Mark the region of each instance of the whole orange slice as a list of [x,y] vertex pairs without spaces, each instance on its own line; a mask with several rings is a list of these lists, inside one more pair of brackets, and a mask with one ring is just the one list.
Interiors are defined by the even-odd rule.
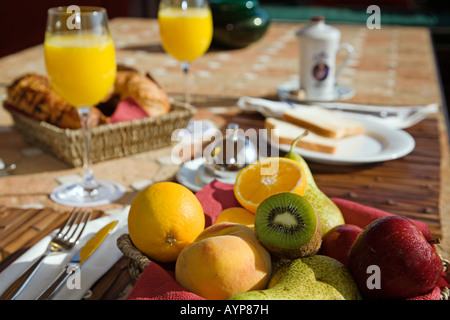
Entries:
[[280,157],[268,157],[257,161],[241,169],[237,177],[234,187],[234,194],[239,203],[250,212],[255,213],[258,206],[261,202],[270,196],[282,192],[292,192],[297,194],[304,195],[307,184],[306,172],[301,164],[291,159]]

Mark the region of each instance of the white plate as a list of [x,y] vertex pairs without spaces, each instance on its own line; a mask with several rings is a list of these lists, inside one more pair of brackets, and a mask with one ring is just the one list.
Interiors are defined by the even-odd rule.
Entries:
[[[298,91],[300,86],[298,80],[293,80],[282,84],[277,88],[278,95],[281,100],[288,100],[298,102],[305,102],[303,103],[312,102],[320,102],[320,100],[314,100],[300,99],[295,95],[291,93],[297,91]],[[349,99],[354,96],[355,92],[354,89],[344,85],[336,85],[335,89],[335,93],[331,100],[325,100],[327,101],[344,100]]]
[[[408,154],[415,149],[415,139],[408,133],[402,130],[395,129],[358,117],[354,119],[364,125],[367,133],[341,139],[338,143],[337,152],[333,154],[322,153],[301,148],[295,148],[296,152],[306,159],[316,162],[328,164],[343,165],[365,164],[392,160],[400,158]],[[290,152],[290,145],[282,144],[279,149],[286,152]]]

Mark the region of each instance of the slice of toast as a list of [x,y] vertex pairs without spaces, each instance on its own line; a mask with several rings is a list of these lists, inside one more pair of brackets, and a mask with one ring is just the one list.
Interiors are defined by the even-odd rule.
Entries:
[[[265,119],[265,127],[268,129],[272,139],[278,140],[278,144],[287,144],[291,145],[294,140],[299,136],[304,133],[306,129],[289,122],[269,117]],[[313,132],[309,131],[308,135],[307,135],[300,140],[296,146],[302,148],[319,152],[334,154],[337,150],[337,140],[332,138],[325,137],[318,135]]]
[[364,133],[365,129],[363,125],[356,121],[351,120],[325,108],[314,106],[286,110],[283,115],[284,120],[298,126],[309,130],[318,135],[330,138],[339,139],[350,136]]

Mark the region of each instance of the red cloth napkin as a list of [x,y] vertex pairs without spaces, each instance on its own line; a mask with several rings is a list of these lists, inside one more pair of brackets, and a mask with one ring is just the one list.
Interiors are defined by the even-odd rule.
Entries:
[[225,209],[232,207],[242,207],[236,199],[234,193],[234,185],[230,184],[227,184],[214,180],[208,184],[198,192],[197,191],[196,196],[199,200],[202,205],[203,209],[205,213],[205,228],[215,223],[216,219],[221,212]]
[[155,262],[151,262],[144,270],[127,298],[129,300],[205,300],[205,299],[195,294],[188,291],[176,282],[172,271],[164,269]]
[[[337,198],[330,199],[339,207],[341,211],[345,221],[348,224],[353,224],[359,226],[363,228],[373,221],[382,217],[395,215],[379,209],[374,208],[365,206],[355,202],[343,199]],[[421,231],[427,240],[431,240],[432,238],[431,233],[428,227],[425,223],[416,220],[410,219]]]
[[[169,268],[162,269],[157,263],[152,262],[144,271],[135,284],[127,299],[134,300],[159,300],[164,299],[187,300],[202,300],[202,298],[188,291],[182,287],[175,281],[173,269]],[[218,215],[225,209],[231,207],[240,206],[234,195],[233,189],[233,185],[225,184],[215,180],[206,186],[196,194],[203,207],[205,214],[205,227],[214,223]],[[363,228],[371,222],[377,219],[391,214],[381,210],[366,206],[347,200],[336,198],[331,198],[339,207],[344,217],[346,223],[358,225]],[[444,274],[433,291],[426,295],[412,298],[411,300],[440,300],[440,288],[449,286],[448,281]],[[431,234],[427,226],[422,221],[410,220],[417,225],[427,238],[431,239]]]
[[119,102],[114,112],[110,118],[110,123],[122,122],[145,118],[149,116],[133,98],[129,97]]

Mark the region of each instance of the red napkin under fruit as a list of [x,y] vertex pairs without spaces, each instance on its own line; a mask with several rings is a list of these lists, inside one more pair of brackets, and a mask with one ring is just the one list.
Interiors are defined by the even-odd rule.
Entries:
[[122,122],[145,118],[149,116],[133,98],[129,97],[119,102],[114,112],[110,118],[110,123]]
[[[154,262],[151,262],[140,276],[127,299],[132,300],[204,300],[203,298],[186,290],[175,281],[174,273],[172,268],[168,268],[164,269]],[[199,191],[196,195],[203,207],[205,214],[205,228],[214,223],[218,215],[226,208],[240,206],[234,195],[233,189],[233,185],[227,184],[214,180]],[[377,219],[391,214],[384,211],[366,206],[347,200],[336,198],[331,199],[338,205],[344,217],[346,223],[358,225],[363,228],[368,224]],[[428,294],[410,299],[411,300],[440,300],[440,288],[449,286],[445,273],[443,275],[434,290]],[[431,234],[429,229],[422,221],[411,220],[419,227],[427,239],[431,239]]]
[[127,298],[129,300],[205,300],[205,299],[195,294],[188,291],[176,282],[173,271],[164,269],[155,262],[150,262],[148,266],[144,270],[138,279],[135,285]]
[[[386,216],[391,216],[395,214],[388,213],[379,209],[374,208],[365,206],[355,202],[343,199],[337,198],[330,199],[339,207],[341,211],[345,221],[348,224],[353,224],[359,226],[363,228],[373,221],[379,218]],[[420,221],[410,219],[420,230],[424,236],[428,240],[432,239],[431,233],[427,225]]]

